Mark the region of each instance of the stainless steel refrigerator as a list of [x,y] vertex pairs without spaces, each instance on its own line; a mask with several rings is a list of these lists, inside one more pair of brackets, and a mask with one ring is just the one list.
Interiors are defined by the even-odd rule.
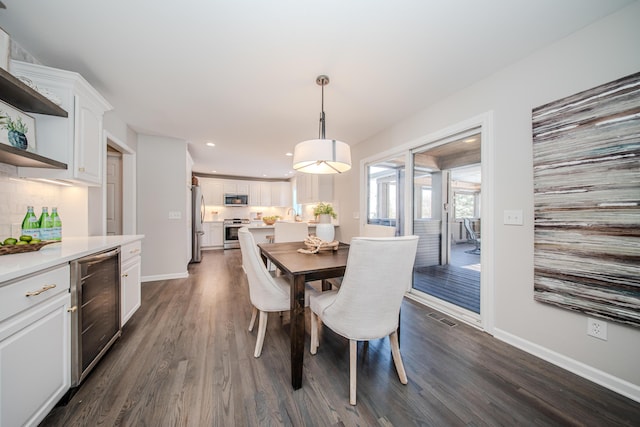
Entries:
[[205,203],[200,186],[194,185],[191,190],[192,190],[192,257],[191,262],[196,263],[201,262],[201,243],[204,232],[203,226],[205,213]]

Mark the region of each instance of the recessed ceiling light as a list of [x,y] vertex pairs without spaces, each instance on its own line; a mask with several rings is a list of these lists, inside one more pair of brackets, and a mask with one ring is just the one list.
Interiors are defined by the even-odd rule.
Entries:
[[217,173],[217,171],[215,170],[210,171],[213,173]]
[[478,139],[474,137],[470,138],[468,138],[463,140],[462,142],[467,143],[472,143],[476,141]]
[[215,147],[215,143],[211,142],[207,142],[206,145],[210,147]]
[[293,153],[289,152],[288,152],[284,155],[289,156],[293,156]]

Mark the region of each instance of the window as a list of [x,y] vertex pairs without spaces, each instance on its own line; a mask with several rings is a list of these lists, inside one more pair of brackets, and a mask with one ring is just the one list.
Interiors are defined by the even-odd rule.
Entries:
[[476,211],[475,207],[476,196],[474,193],[466,192],[454,192],[454,207],[455,219],[470,218],[476,217]]
[[367,166],[367,223],[389,226],[397,226],[399,222],[398,220],[401,216],[402,190],[402,185],[404,178],[404,162],[403,158],[395,158],[384,161],[375,163]]
[[432,217],[432,191],[431,187],[421,187],[421,207],[419,219],[420,218],[424,219]]

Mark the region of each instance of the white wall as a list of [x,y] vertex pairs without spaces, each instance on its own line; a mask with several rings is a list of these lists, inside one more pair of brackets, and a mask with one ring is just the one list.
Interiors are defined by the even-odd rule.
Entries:
[[[341,239],[348,240],[358,233],[358,221],[351,218],[353,212],[359,212],[357,193],[361,192],[359,163],[361,159],[408,143],[488,111],[493,111],[494,123],[495,182],[493,206],[495,227],[493,236],[483,235],[483,239],[493,239],[495,246],[495,336],[500,338],[640,401],[640,329],[608,321],[608,342],[586,336],[587,316],[533,301],[533,191],[531,110],[536,107],[639,71],[640,67],[640,3],[636,3],[550,46],[409,118],[370,139],[352,147],[353,170],[335,178],[335,193],[342,206]],[[505,209],[523,209],[525,225],[521,227],[503,226],[502,216]]]
[[[185,230],[189,221],[186,202],[190,197],[188,190],[190,183],[185,182],[187,159],[187,145],[185,141],[171,138],[143,135],[138,135],[137,158],[137,233],[146,235],[142,242],[142,281],[187,277],[187,261],[187,240]],[[180,212],[180,219],[169,219],[169,212]]]
[[[135,132],[131,131],[126,122],[122,121],[115,110],[112,110],[105,113],[103,119],[103,129],[107,131],[117,139],[121,141],[134,150],[137,143],[137,135]],[[132,140],[129,140],[130,136]]]

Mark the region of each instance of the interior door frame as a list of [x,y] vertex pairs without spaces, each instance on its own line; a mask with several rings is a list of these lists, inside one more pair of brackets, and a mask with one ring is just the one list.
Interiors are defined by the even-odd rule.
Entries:
[[107,144],[122,154],[122,234],[136,234],[136,152],[122,141],[109,132],[104,129],[103,134],[102,149],[104,150],[102,170],[102,185],[98,187],[91,187],[88,189],[89,209],[89,235],[106,235],[106,208],[107,199],[106,176],[106,160]]
[[[481,195],[482,217],[481,287],[480,304],[480,319],[470,318],[464,309],[456,310],[456,306],[444,302],[440,303],[434,299],[426,299],[410,291],[406,296],[420,303],[436,308],[488,333],[493,335],[495,322],[494,301],[495,296],[494,281],[494,226],[495,222],[494,205],[494,174],[495,166],[494,145],[494,124],[493,111],[489,111],[418,138],[370,157],[364,158],[360,161],[360,188],[364,190],[367,186],[367,166],[390,157],[405,156],[405,171],[414,171],[413,150],[476,128],[481,135],[481,172],[482,178]],[[403,230],[413,230],[413,179],[406,178],[405,181]],[[367,212],[367,196],[366,191],[360,191],[360,212]],[[366,215],[362,215],[360,219],[360,231],[366,222]]]

